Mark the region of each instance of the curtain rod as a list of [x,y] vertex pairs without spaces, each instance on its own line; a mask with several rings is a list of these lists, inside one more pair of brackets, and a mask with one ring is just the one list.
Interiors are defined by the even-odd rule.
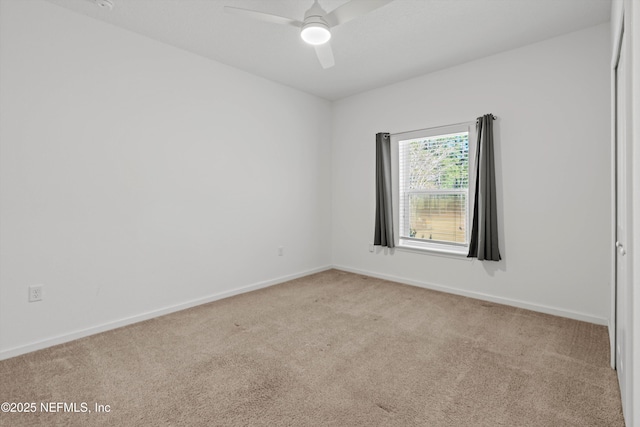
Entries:
[[[496,115],[490,114],[493,119],[493,120],[497,120],[498,118]],[[476,121],[480,119],[481,118],[483,117],[478,117],[476,120]]]
[[[477,120],[476,118],[476,121],[470,121],[451,124],[439,126],[428,128],[419,129],[406,131],[391,133],[388,134],[391,136],[395,136],[410,133],[428,130],[456,126],[468,124],[475,124]],[[492,114],[493,119],[496,120],[499,118],[497,116]]]

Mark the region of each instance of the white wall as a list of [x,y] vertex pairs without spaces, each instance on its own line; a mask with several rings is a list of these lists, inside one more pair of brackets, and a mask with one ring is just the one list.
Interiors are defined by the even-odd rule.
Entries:
[[[0,358],[9,356],[232,293],[246,286],[260,286],[330,265],[330,103],[38,0],[1,2],[0,41],[0,174]],[[43,302],[27,303],[27,285],[45,284]],[[277,257],[277,246],[285,246],[285,256]]]
[[[411,283],[512,304],[604,324],[609,316],[610,147],[609,73],[610,31],[608,23],[354,96],[333,103],[333,263],[338,267]],[[373,241],[375,158],[374,133],[385,131],[393,133],[469,121],[485,113],[493,113],[499,118],[494,125],[496,149],[500,244],[503,261],[494,263],[402,251],[368,253],[368,244]]]
[[[603,25],[330,103],[40,1],[0,1],[0,8],[0,358],[5,357],[319,269],[329,265],[602,323],[608,318],[609,296],[609,27]],[[404,252],[370,254],[367,249],[373,237],[375,132],[396,132],[467,121],[490,111],[500,118],[495,122],[502,261],[490,263]],[[27,285],[45,284],[45,301],[27,303]],[[276,247],[285,246],[285,257],[278,257]]]

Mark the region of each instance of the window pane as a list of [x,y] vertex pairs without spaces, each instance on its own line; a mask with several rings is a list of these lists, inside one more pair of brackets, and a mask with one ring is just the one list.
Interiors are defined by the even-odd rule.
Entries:
[[440,241],[462,243],[466,243],[466,222],[467,200],[466,194],[462,193],[452,194],[430,194],[420,193],[418,194],[409,194],[409,218],[410,230],[409,237],[426,240]]
[[469,150],[468,139],[468,132],[454,134],[442,135],[428,138],[406,141],[410,166],[409,190],[456,189],[468,189],[468,154]]
[[426,242],[467,244],[468,218],[469,158],[469,132],[465,131],[410,139],[399,141],[399,172],[401,197],[399,203],[401,219],[400,230],[400,237],[422,240]]

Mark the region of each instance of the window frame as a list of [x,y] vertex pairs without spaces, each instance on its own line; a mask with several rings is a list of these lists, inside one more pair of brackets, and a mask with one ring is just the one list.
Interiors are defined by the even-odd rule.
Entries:
[[[421,252],[425,252],[466,257],[469,247],[469,242],[462,244],[444,242],[424,241],[420,239],[400,238],[400,200],[403,196],[400,191],[400,159],[399,146],[401,141],[464,132],[469,132],[469,145],[468,162],[469,180],[466,217],[470,229],[472,219],[475,191],[475,171],[477,138],[476,136],[475,121],[467,122],[428,128],[394,134],[390,134],[391,154],[392,189],[394,229],[395,246],[399,249]],[[472,231],[469,229],[468,234]]]

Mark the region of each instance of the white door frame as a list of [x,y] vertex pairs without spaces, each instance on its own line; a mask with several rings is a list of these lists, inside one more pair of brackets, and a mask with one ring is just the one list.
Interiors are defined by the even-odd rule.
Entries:
[[616,184],[616,107],[617,103],[616,72],[622,35],[622,31],[619,36],[614,34],[615,39],[614,43],[610,82],[611,94],[611,123],[610,166],[611,203],[610,250],[610,312],[608,330],[609,328],[610,348],[610,365],[613,370],[616,366],[616,317],[617,313],[616,306],[616,251],[615,247],[616,237],[616,219],[617,217]]
[[[616,289],[616,232],[617,205],[616,196],[616,159],[617,153],[616,148],[617,86],[616,82],[618,61],[619,62],[622,39],[624,32],[624,10],[619,16],[618,26],[612,22],[613,27],[619,29],[618,33],[613,35],[613,51],[612,55],[610,79],[611,97],[611,146],[610,165],[611,175],[610,179],[611,187],[611,215],[610,238],[610,260],[611,264],[610,279],[610,317],[609,322],[610,354],[610,363],[612,368],[616,369],[616,316],[617,312],[616,303],[616,298],[617,294]],[[617,18],[612,16],[612,19]]]
[[[618,81],[617,76],[622,47],[626,61],[630,64],[633,58],[630,49],[630,40],[626,40],[623,47],[623,38],[629,38],[630,32],[626,31],[624,3],[622,1],[622,14],[611,18],[617,18],[620,22],[612,22],[613,26],[617,31],[613,36],[613,46],[611,68],[611,186],[612,192],[611,223],[611,313],[609,327],[611,350],[611,366],[618,369],[618,377],[625,386],[621,398],[626,422],[632,425],[634,421],[634,407],[633,361],[634,353],[632,348],[633,344],[633,332],[631,311],[633,307],[631,302],[623,308],[617,306],[619,289],[617,274],[617,249],[616,245],[617,235],[617,200],[618,190],[616,185],[618,176],[617,164],[618,136]],[[627,65],[624,74],[625,97],[621,100],[624,104],[624,118],[626,123],[625,130],[627,147],[631,145],[632,133],[630,129],[633,118],[629,95],[632,81],[630,72],[633,68]],[[627,228],[622,238],[626,240],[622,243],[631,245],[633,237],[631,228],[632,208],[633,200],[626,196],[632,193],[623,194],[628,204],[626,211],[629,219],[626,223]],[[628,297],[632,297],[633,274],[628,274],[623,291]],[[617,322],[619,315],[624,316],[624,340],[620,340],[617,334],[620,328]],[[625,347],[621,349],[621,360],[622,366],[617,368],[616,349],[623,342]],[[627,173],[625,178],[628,188],[633,188],[632,175]],[[628,267],[630,273],[632,259],[628,258]],[[624,372],[622,378],[620,368],[624,366]],[[624,161],[629,167],[629,158]],[[626,150],[629,157],[632,153]],[[623,309],[622,314],[618,311]]]

